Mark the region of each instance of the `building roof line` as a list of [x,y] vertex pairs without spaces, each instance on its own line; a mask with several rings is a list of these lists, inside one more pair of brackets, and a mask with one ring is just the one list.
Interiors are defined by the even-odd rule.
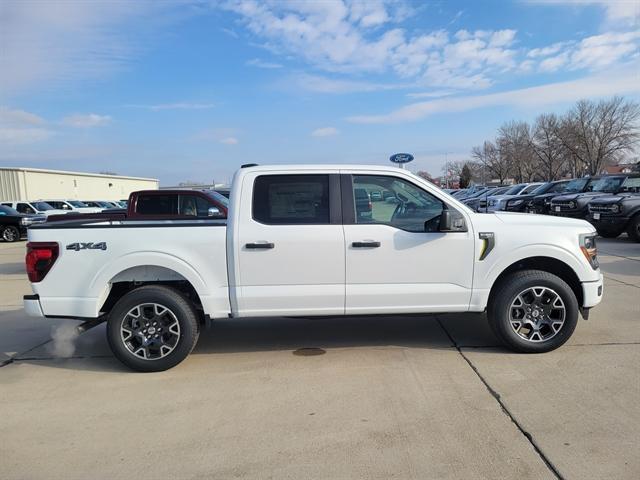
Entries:
[[60,170],[45,169],[25,167],[0,167],[0,170],[9,171],[31,172],[42,173],[47,173],[65,175],[70,175],[91,177],[112,178],[132,180],[154,181],[159,183],[159,179],[140,177],[126,176],[114,174],[114,175],[85,172],[66,171]]

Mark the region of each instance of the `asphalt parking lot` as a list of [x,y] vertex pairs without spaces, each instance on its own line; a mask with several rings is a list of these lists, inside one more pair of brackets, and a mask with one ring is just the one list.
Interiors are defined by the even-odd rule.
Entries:
[[21,295],[31,292],[23,269],[24,243],[0,245],[0,478],[8,479],[307,478],[331,479],[548,478],[587,479],[640,478],[640,245],[623,238],[599,241],[600,260],[605,277],[605,299],[586,322],[581,320],[571,341],[559,350],[543,355],[517,355],[500,348],[487,327],[482,314],[343,319],[261,319],[216,321],[203,332],[194,353],[178,367],[163,373],[143,374],[128,372],[109,352],[102,325],[74,339],[68,337],[76,321],[30,319],[21,310]]

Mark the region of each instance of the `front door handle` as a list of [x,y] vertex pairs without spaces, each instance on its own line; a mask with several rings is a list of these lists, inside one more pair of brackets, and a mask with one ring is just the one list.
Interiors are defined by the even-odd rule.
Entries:
[[254,243],[247,243],[244,248],[251,249],[273,249],[275,245],[273,244],[275,243],[263,242],[258,242]]
[[381,243],[377,241],[364,241],[360,242],[353,242],[352,245],[353,248],[376,248],[380,247]]

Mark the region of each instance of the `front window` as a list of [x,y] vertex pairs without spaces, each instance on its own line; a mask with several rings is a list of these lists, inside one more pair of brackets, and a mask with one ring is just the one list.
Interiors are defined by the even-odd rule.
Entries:
[[263,175],[256,178],[253,191],[252,213],[254,220],[266,224],[276,225],[299,224],[330,224],[329,201],[329,175]]
[[640,193],[640,177],[629,177],[623,182],[620,191],[625,192]]
[[229,204],[229,198],[226,196],[216,191],[207,191],[206,194],[215,200],[215,202],[227,208],[228,208]]
[[527,194],[535,192],[541,185],[535,184],[533,185],[529,185],[524,188],[521,192],[520,194]]
[[197,195],[181,194],[179,200],[179,215],[199,217],[208,217],[208,210],[212,207],[216,207],[216,205],[201,196]]
[[2,205],[0,205],[0,215],[4,215],[2,216],[9,215],[19,215],[19,212],[10,207]]
[[[360,224],[381,224],[412,232],[439,232],[441,214],[446,205],[436,197],[407,181],[398,178],[386,176],[353,175],[353,187],[355,210],[355,223]],[[384,201],[380,202],[370,202],[370,192],[382,190]]]
[[617,192],[624,179],[623,177],[605,177],[596,181],[592,186],[591,191],[598,192],[609,193],[613,193]]
[[75,208],[86,208],[89,206],[84,203],[85,202],[78,201],[74,201],[72,200],[67,202]]
[[29,205],[26,203],[18,203],[16,207],[16,211],[23,214],[34,214],[36,213],[34,209]]

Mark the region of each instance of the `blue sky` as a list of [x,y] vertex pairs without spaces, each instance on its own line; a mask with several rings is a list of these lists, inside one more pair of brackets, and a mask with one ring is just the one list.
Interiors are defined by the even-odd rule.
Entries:
[[532,120],[541,112],[565,112],[578,98],[600,98],[620,94],[636,100],[640,99],[640,1],[553,0],[412,2],[408,1],[204,1],[27,1],[3,0],[0,7],[0,165],[91,171],[114,171],[121,174],[159,178],[164,186],[187,180],[226,182],[241,163],[385,163],[392,152],[407,151],[416,155],[411,170],[425,169],[438,175],[445,160],[467,159],[472,147],[493,136],[502,122],[512,119]]

